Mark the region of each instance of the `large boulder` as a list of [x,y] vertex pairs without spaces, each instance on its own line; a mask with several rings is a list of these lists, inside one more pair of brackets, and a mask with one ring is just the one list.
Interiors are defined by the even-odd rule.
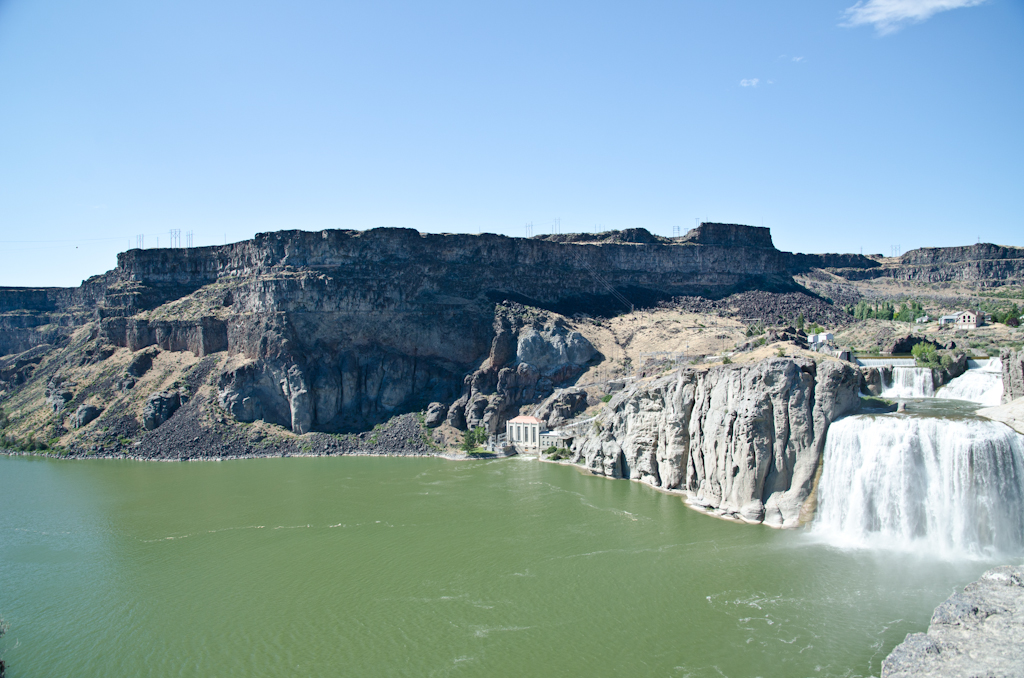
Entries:
[[919,344],[925,344],[930,345],[937,349],[944,348],[942,344],[929,339],[911,334],[905,336],[888,339],[881,347],[881,353],[886,355],[901,354],[910,354],[915,346]]
[[428,405],[425,415],[424,423],[427,427],[434,428],[438,427],[444,422],[448,412],[448,406],[440,402],[433,402]]
[[979,580],[966,586],[962,592],[956,592],[934,610],[927,633],[909,634],[882,663],[881,678],[959,678],[1024,676],[1024,566],[1002,566],[985,572]]
[[876,396],[880,396],[884,385],[881,372],[878,367],[861,367],[860,370],[862,377],[861,391],[866,395]]
[[543,374],[551,374],[568,365],[583,366],[597,353],[592,344],[580,332],[570,331],[563,327],[558,325],[540,330],[530,327],[521,332],[518,339],[517,354],[519,363],[533,365]]
[[182,403],[180,393],[176,391],[164,391],[152,394],[147,400],[143,410],[143,425],[148,430],[154,430],[166,421],[178,410]]
[[72,419],[72,425],[76,428],[80,428],[85,426],[98,418],[102,411],[98,406],[82,404],[76,411]]
[[128,375],[136,379],[140,378],[146,374],[151,368],[153,363],[153,359],[158,352],[153,349],[147,349],[136,353],[126,369]]
[[62,389],[58,389],[48,394],[46,401],[55,414],[60,411],[73,399],[74,395],[70,390]]
[[465,394],[458,399],[449,407],[446,420],[449,425],[460,430],[465,430],[467,426],[466,418],[465,414],[466,410],[466,406],[469,400],[469,394]]
[[533,413],[535,417],[545,422],[548,429],[553,429],[578,415],[586,409],[588,405],[587,393],[583,389],[571,388],[556,391],[539,405]]

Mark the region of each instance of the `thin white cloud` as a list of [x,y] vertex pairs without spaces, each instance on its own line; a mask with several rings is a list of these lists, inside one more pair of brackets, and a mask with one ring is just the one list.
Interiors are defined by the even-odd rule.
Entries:
[[756,87],[760,81],[757,77],[752,79],[744,79],[740,81],[740,86],[745,87]]
[[792,61],[795,62],[799,62],[803,61],[804,57],[802,56],[794,56],[796,57],[792,57]]
[[879,34],[883,35],[898,31],[904,24],[921,22],[940,12],[983,4],[987,0],[861,0],[844,12],[845,21],[842,25],[848,27],[855,27],[867,25],[873,26]]

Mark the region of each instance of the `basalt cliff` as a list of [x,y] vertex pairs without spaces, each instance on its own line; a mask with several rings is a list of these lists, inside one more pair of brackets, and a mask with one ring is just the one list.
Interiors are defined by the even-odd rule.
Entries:
[[831,422],[860,408],[861,375],[855,366],[845,361],[773,358],[746,366],[721,366],[702,371],[684,369],[619,392],[573,442],[571,459],[599,475],[638,480],[660,488],[685,492],[692,502],[716,514],[779,527],[792,527],[810,518],[814,510],[812,493],[827,432]]
[[[71,289],[0,289],[0,354],[22,354],[40,346],[65,346],[77,329],[91,324],[97,342],[135,352],[151,347],[203,357],[223,353],[234,358],[216,377],[222,406],[240,422],[267,421],[297,432],[362,430],[397,413],[416,411],[431,402],[456,403],[447,416],[454,423],[482,424],[486,408],[492,408],[486,424],[492,431],[514,406],[550,394],[555,386],[570,381],[594,355],[584,339],[561,327],[539,325],[508,309],[519,306],[561,313],[615,314],[679,295],[718,297],[744,290],[793,291],[792,268],[809,264],[808,255],[793,255],[775,250],[767,229],[708,223],[684,237],[670,241],[639,230],[605,234],[587,242],[562,242],[558,237],[522,239],[493,235],[431,235],[403,229],[273,233],[224,247],[130,251],[119,255],[117,268]],[[7,365],[8,380],[22,378],[31,368],[31,355],[23,366]],[[866,258],[846,256],[843,265],[876,266]],[[503,402],[482,402],[481,397],[501,392]]]
[[[818,269],[839,277],[923,276],[936,267],[955,267],[959,276],[991,280],[1021,279],[1021,249],[986,246],[910,252],[898,261],[846,254],[806,255],[778,251],[765,228],[707,223],[679,238],[662,238],[640,229],[598,234],[550,235],[527,239],[490,235],[423,234],[409,229],[269,233],[232,245],[204,248],[132,250],[119,255],[117,267],[74,288],[0,288],[0,402],[5,418],[43,440],[68,442],[68,431],[90,432],[89,452],[162,454],[193,439],[184,433],[160,446],[154,442],[204,402],[206,421],[225,426],[220,445],[235,424],[261,423],[297,434],[365,435],[397,417],[423,412],[433,425],[442,420],[458,430],[480,426],[493,433],[524,407],[552,398],[547,410],[568,419],[588,404],[584,395],[560,392],[605,357],[591,342],[585,328],[566,321],[574,316],[613,316],[679,298],[719,300],[732,296],[795,297],[812,301],[839,318],[844,312],[803,289],[793,278]],[[807,365],[788,368],[778,379],[802,393],[801,417],[820,423],[838,415],[805,383],[814,371]],[[688,387],[696,393],[735,393],[742,400],[746,387],[724,372],[720,377],[703,376]],[[696,455],[678,469],[657,469],[658,482],[700,487]],[[731,504],[744,515],[755,516],[761,509],[708,484],[700,496]],[[596,454],[596,441],[588,449],[588,465],[625,475],[621,462]],[[735,405],[729,398],[693,395],[695,411]],[[778,429],[768,447],[797,445]],[[696,449],[713,445],[702,431],[693,431]],[[783,395],[766,396],[777,419]],[[643,463],[625,451],[631,475]],[[774,482],[769,471],[752,486]]]

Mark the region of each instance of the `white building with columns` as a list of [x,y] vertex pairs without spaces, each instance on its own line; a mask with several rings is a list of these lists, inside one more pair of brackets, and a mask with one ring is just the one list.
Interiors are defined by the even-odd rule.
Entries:
[[541,421],[534,417],[521,415],[507,421],[506,426],[506,444],[526,449],[540,449]]

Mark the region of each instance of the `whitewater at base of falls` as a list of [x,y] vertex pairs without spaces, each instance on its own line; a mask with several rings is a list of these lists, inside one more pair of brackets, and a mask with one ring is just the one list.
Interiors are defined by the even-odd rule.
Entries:
[[953,419],[896,415],[855,415],[833,423],[828,432],[818,493],[818,513],[811,533],[835,545],[925,552],[947,558],[1021,554],[1024,550],[1024,437],[1002,424],[978,419]]
[[907,398],[934,397],[935,393],[933,371],[929,368],[896,366],[892,368],[891,380],[885,384],[881,393],[882,397],[894,399]]

